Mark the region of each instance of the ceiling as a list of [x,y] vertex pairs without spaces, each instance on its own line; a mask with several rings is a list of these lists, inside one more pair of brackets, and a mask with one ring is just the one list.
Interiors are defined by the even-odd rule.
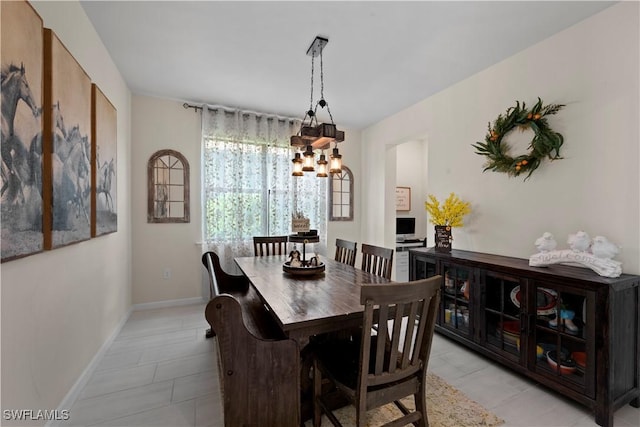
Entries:
[[[330,39],[323,52],[325,95],[336,123],[341,128],[361,129],[370,125],[450,86],[604,9],[615,3],[590,1],[436,2],[414,1],[409,2],[205,1],[80,1],[85,11],[133,93],[199,103],[207,103],[301,118],[309,107],[311,58],[305,53],[317,34]],[[317,72],[315,89],[316,101],[320,90]],[[321,122],[329,117],[320,113]]]

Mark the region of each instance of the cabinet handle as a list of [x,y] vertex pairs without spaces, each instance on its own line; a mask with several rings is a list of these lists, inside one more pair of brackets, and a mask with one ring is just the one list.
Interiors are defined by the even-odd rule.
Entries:
[[523,333],[528,334],[527,332],[528,326],[528,322],[527,324],[528,317],[525,313],[521,312],[520,315],[520,332]]

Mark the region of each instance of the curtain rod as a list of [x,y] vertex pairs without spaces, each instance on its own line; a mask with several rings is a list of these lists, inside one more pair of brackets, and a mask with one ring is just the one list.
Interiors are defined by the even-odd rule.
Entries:
[[[257,116],[266,116],[275,117],[282,120],[297,121],[301,121],[301,119],[297,118],[286,117],[275,114],[271,114],[262,112],[258,112],[249,110],[245,110],[219,105],[209,105],[209,109],[221,109],[228,112],[237,112],[249,114],[253,114]],[[193,105],[186,102],[182,104],[184,109],[193,108],[196,113],[200,110],[203,110],[203,106]]]

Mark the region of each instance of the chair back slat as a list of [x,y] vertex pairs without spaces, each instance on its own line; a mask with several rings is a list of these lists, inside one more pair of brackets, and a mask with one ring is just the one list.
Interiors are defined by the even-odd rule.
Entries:
[[286,254],[286,247],[288,240],[288,236],[253,236],[254,250],[254,255],[258,256],[281,255]]
[[393,255],[393,249],[385,248],[366,244],[362,244],[362,260],[361,269],[370,273],[389,279],[391,278]]
[[357,252],[357,243],[341,239],[336,239],[336,247],[335,260],[342,263],[352,266],[354,266]]

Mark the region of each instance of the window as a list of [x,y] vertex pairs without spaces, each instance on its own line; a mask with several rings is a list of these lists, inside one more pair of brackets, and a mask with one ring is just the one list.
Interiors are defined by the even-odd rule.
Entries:
[[177,151],[166,149],[154,153],[149,160],[148,165],[148,223],[190,223],[189,182],[189,165],[185,157]]
[[326,241],[326,205],[327,179],[315,177],[315,173],[300,177],[291,177],[293,152],[286,141],[286,145],[247,140],[237,141],[220,137],[203,138],[203,227],[204,239],[209,247],[232,252],[234,256],[248,255],[252,254],[252,237],[262,235],[290,235],[292,213],[299,211],[310,219],[311,228],[317,229],[321,239]]
[[343,172],[331,175],[329,194],[330,196],[330,221],[353,221],[353,190],[354,186],[353,175],[349,168],[342,166],[342,171]]

